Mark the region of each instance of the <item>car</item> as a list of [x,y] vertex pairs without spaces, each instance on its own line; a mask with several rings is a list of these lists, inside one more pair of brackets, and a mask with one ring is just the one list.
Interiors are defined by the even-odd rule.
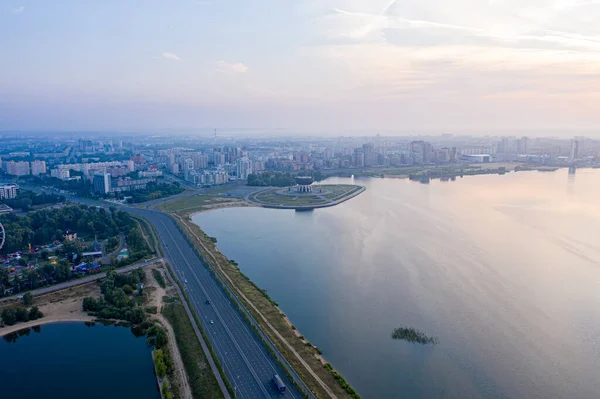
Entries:
[[188,283],[188,280],[186,279],[183,280],[185,281],[183,282]]
[[210,320],[210,324],[214,324],[214,321],[212,320]]
[[210,300],[206,300],[205,302],[208,306],[209,304],[210,306],[211,302]]

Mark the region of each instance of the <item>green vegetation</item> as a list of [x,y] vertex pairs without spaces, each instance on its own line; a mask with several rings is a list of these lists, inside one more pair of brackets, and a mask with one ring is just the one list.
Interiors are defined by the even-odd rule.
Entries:
[[0,215],[0,220],[6,231],[11,231],[6,237],[6,241],[1,253],[9,253],[26,249],[28,245],[37,246],[43,245],[57,241],[63,241],[63,234],[68,230],[77,232],[79,237],[85,237],[103,239],[118,235],[121,229],[125,229],[134,225],[133,219],[127,213],[114,208],[106,209],[81,205],[75,205],[56,209],[41,210],[30,212],[25,216],[18,216],[14,214],[8,214]]
[[152,268],[152,272],[153,276],[161,288],[166,288],[166,283],[162,274],[159,270],[153,269]]
[[13,325],[19,322],[26,322],[30,320],[35,320],[43,317],[43,313],[35,306],[34,306],[28,311],[25,307],[17,306],[15,307],[8,307],[4,308],[0,314],[3,324],[8,325]]
[[138,203],[147,201],[166,197],[178,194],[184,191],[184,188],[179,185],[179,183],[170,184],[166,183],[148,183],[146,190],[137,190],[125,194],[127,195],[131,195],[132,199],[130,201],[133,203]]
[[185,310],[184,306],[180,303],[173,302],[165,306],[162,313],[172,326],[175,333],[176,339],[189,380],[194,397],[203,398],[222,398],[223,396],[203,350]]
[[22,299],[23,305],[28,307],[29,306],[33,305],[34,301],[33,295],[30,293],[28,292],[24,294]]
[[164,380],[162,384],[162,386],[161,391],[164,399],[171,399],[172,397],[171,391],[170,393],[169,391],[169,387],[166,380]]
[[[125,212],[113,208],[107,209],[78,205],[54,209],[29,212],[26,216],[0,215],[0,221],[11,234],[7,236],[3,251],[12,252],[25,249],[31,242],[32,248],[46,244],[53,244],[57,246],[51,252],[61,259],[55,263],[48,262],[50,253],[47,249],[36,253],[22,252],[19,265],[34,264],[37,268],[23,268],[17,275],[11,276],[8,268],[0,267],[0,296],[4,295],[7,289],[12,289],[12,294],[69,280],[80,276],[82,273],[72,272],[72,263],[76,264],[82,261],[91,262],[91,259],[82,259],[82,253],[87,249],[82,241],[86,237],[94,240],[108,238],[107,246],[109,250],[111,245],[118,247],[119,239],[115,236],[124,234],[129,250],[129,257],[117,262],[114,256],[111,260],[111,267],[120,267],[134,263],[150,255],[150,250],[137,222]],[[68,230],[75,231],[82,240],[60,242],[64,239],[63,234]],[[102,267],[92,272],[98,272],[107,267]]]
[[27,211],[33,206],[48,204],[53,204],[60,203],[65,201],[65,197],[57,195],[51,194],[44,194],[46,193],[37,194],[28,190],[23,189],[19,190],[17,198],[13,199],[4,199],[0,200],[0,203],[6,204],[12,208],[16,209],[20,209],[23,211]]
[[145,321],[146,315],[144,309],[138,302],[128,296],[122,288],[126,285],[134,286],[138,283],[144,281],[145,273],[141,267],[128,274],[118,274],[114,271],[109,271],[106,277],[101,284],[101,290],[104,297],[99,299],[88,297],[83,298],[83,310],[88,312],[92,315],[104,319],[112,319],[125,320],[135,324],[139,324]]
[[264,186],[285,187],[295,185],[294,175],[288,172],[282,172],[269,171],[258,174],[248,174],[247,185],[252,186]]
[[392,339],[401,339],[412,343],[429,344],[437,344],[439,341],[437,337],[432,337],[428,336],[423,332],[416,329],[412,327],[401,327],[394,329],[391,335]]
[[154,353],[153,359],[154,361],[156,372],[159,378],[164,378],[167,372],[167,366],[165,362],[164,355],[162,350],[158,349]]
[[351,398],[358,399],[360,399],[360,395],[352,388],[338,372],[334,370],[332,366],[328,363],[325,363],[324,368],[331,372],[331,373],[335,379]]

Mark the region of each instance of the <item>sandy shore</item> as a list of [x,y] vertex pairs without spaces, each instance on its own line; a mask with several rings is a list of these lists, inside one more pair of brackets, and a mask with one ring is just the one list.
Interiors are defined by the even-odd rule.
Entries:
[[35,304],[45,316],[40,319],[23,323],[18,323],[14,325],[0,328],[0,337],[19,330],[45,324],[58,322],[77,321],[82,322],[94,320],[94,317],[90,316],[82,310],[82,300],[84,296],[100,297],[100,290],[97,284],[92,283],[86,285],[74,287],[73,288],[44,295],[35,298]]

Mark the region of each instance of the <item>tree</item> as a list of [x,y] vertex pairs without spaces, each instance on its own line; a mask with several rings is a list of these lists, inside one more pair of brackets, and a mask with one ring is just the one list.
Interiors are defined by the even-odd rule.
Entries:
[[27,264],[27,260],[25,258],[21,257],[22,258],[19,258],[18,262],[20,266],[26,266]]
[[44,251],[41,252],[41,259],[45,261],[47,261],[49,257],[49,252],[44,250]]
[[14,325],[17,321],[15,308],[6,308],[2,310],[1,317],[4,324],[9,325]]
[[17,322],[25,322],[29,320],[29,313],[26,308],[21,307],[17,307],[15,310],[15,314]]
[[29,314],[29,319],[31,320],[35,320],[43,317],[44,316],[37,306],[34,306],[30,309]]
[[28,292],[24,294],[23,299],[23,305],[27,307],[31,306],[34,302],[34,298],[32,294],[29,292]]
[[58,264],[56,268],[56,278],[59,282],[66,281],[71,278],[71,268],[69,262],[64,260],[61,260]]

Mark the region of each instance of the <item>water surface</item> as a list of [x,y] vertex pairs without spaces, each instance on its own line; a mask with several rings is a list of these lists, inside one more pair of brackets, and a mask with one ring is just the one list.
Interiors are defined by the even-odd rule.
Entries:
[[[324,352],[325,356],[365,398],[403,397],[418,398],[600,398],[599,359],[600,309],[600,170],[578,170],[574,177],[561,170],[553,173],[529,172],[467,177],[453,182],[432,181],[429,185],[398,179],[329,179],[327,183],[355,183],[368,186],[366,193],[335,207],[303,212],[257,208],[237,208],[217,210],[194,216],[194,220],[210,235],[217,237],[220,250],[239,263],[242,270],[277,302],[303,334]],[[393,328],[409,324],[439,337],[439,345],[423,346],[390,339]]]
[[9,335],[0,340],[0,397],[14,399],[51,399],[55,398],[68,399],[124,399],[137,398],[160,399],[151,356],[151,350],[147,347],[145,337],[136,338],[129,328],[97,325],[89,327],[82,323],[55,323],[38,327],[12,341]]

